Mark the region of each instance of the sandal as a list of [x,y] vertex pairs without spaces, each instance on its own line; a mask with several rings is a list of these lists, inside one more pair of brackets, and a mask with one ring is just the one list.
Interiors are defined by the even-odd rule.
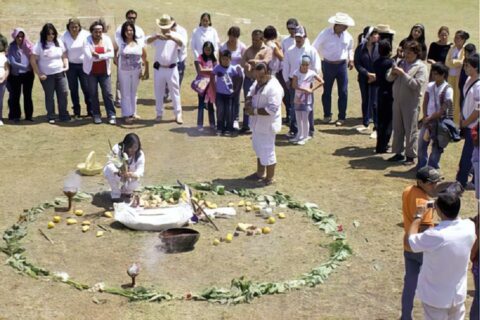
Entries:
[[274,184],[276,182],[275,179],[271,178],[273,179],[265,179],[264,182],[265,186],[268,186]]
[[262,177],[259,177],[256,172],[252,174],[246,177],[245,176],[245,180],[257,181],[261,181],[265,178]]

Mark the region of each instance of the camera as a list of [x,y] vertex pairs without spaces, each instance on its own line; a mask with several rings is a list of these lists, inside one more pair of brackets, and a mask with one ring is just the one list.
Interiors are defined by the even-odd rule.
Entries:
[[434,201],[432,200],[428,201],[427,202],[427,208],[434,208]]

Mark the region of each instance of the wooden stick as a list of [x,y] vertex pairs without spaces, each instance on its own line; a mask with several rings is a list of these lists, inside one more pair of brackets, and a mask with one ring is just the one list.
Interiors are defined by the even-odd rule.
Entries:
[[[217,231],[221,231],[219,229],[212,220],[206,213],[203,209],[196,201],[192,200],[191,199],[192,204],[195,204],[199,210],[200,210],[210,223],[214,226]],[[195,208],[194,209],[196,212]]]
[[41,234],[52,244],[54,244],[54,241],[44,233],[44,231],[39,228],[40,229],[38,229]]
[[99,224],[97,226],[105,231],[110,232],[111,232],[111,230]]

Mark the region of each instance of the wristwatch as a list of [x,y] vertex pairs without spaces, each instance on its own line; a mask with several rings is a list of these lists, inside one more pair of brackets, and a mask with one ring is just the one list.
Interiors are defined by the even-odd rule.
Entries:
[[422,219],[422,216],[420,214],[416,214],[414,217],[414,219]]

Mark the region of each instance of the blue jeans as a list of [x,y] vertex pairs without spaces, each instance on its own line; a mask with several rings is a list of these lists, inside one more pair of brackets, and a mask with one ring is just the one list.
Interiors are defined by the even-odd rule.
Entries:
[[[473,272],[475,289],[473,302],[472,303],[470,311],[470,319],[472,320],[476,320],[480,319],[479,314],[479,307],[480,309],[479,302],[480,298],[479,285],[479,277],[478,270],[475,272]],[[478,265],[477,263],[477,267],[478,269]]]
[[98,95],[98,85],[100,85],[101,90],[106,112],[108,118],[114,117],[116,113],[114,105],[111,83],[111,79],[110,75],[97,75],[90,74],[88,77],[89,90],[90,98],[92,106],[92,112],[94,116],[101,116],[100,105]]
[[367,127],[372,119],[376,129],[378,125],[377,108],[377,97],[378,87],[368,83],[367,79],[358,79],[362,102],[361,104],[362,110],[362,121],[363,125]]
[[203,127],[204,109],[208,109],[208,113],[209,123],[211,127],[215,127],[215,113],[213,104],[211,102],[205,103],[204,98],[205,100],[205,95],[198,95],[198,109],[197,122],[197,126],[199,126]]
[[423,261],[423,253],[416,253],[405,251],[404,252],[405,269],[404,282],[404,286],[402,294],[402,311],[401,320],[411,320],[415,294],[416,289],[417,285],[418,277]]
[[471,162],[474,146],[471,134],[471,128],[464,128],[464,136],[465,138],[460,160],[459,165],[459,169],[456,176],[456,180],[464,186],[467,184],[468,176],[472,167],[472,162]]
[[[255,81],[246,76],[243,83],[244,96],[245,102],[247,97],[247,96],[251,86],[253,83]],[[242,129],[249,129],[249,117],[244,110],[243,117]]]
[[83,68],[83,64],[69,63],[69,69],[67,72],[67,76],[71,99],[73,104],[73,111],[75,115],[79,116],[81,115],[79,93],[79,87],[78,85],[80,81],[80,86],[82,91],[84,95],[84,100],[87,108],[87,112],[90,116],[92,114],[90,98],[88,90],[88,76],[84,73]]
[[66,77],[64,72],[59,73],[50,75],[47,75],[47,79],[41,81],[41,84],[45,93],[45,104],[47,112],[47,116],[49,120],[55,120],[55,107],[54,96],[56,93],[60,121],[66,121],[71,119],[67,110],[67,104],[68,86]]
[[216,97],[217,119],[217,130],[224,132],[227,131],[234,132],[233,124],[234,120],[233,105],[233,96],[231,95],[216,93]]
[[[289,132],[296,134],[298,133],[298,129],[296,119],[294,104],[295,91],[296,90],[290,87],[289,90],[289,94],[290,100],[289,104],[290,112],[289,110],[290,122],[289,126],[290,128]],[[312,94],[312,109],[309,113],[308,115],[309,127],[309,135],[313,137],[314,133],[314,97]]]
[[324,113],[324,117],[331,117],[332,115],[331,107],[332,97],[331,98],[332,92],[333,84],[336,79],[339,98],[338,96],[338,120],[345,120],[346,116],[347,103],[348,97],[348,84],[347,63],[346,61],[342,63],[338,64],[332,64],[324,60],[322,62],[322,68],[324,80],[324,91],[322,95],[322,101]]
[[235,77],[232,79],[234,87],[234,92],[232,96],[233,102],[233,108],[234,120],[239,120],[240,100],[240,92],[241,92],[244,81],[244,75],[243,75],[239,77]]
[[[428,142],[424,141],[423,137],[427,129],[427,125],[423,125],[420,131],[418,139],[418,159],[417,170],[427,165],[431,166],[434,168],[439,169],[439,162],[444,149],[438,146],[438,142],[434,139],[430,138]],[[428,148],[431,141],[432,143],[431,152],[428,156]]]

